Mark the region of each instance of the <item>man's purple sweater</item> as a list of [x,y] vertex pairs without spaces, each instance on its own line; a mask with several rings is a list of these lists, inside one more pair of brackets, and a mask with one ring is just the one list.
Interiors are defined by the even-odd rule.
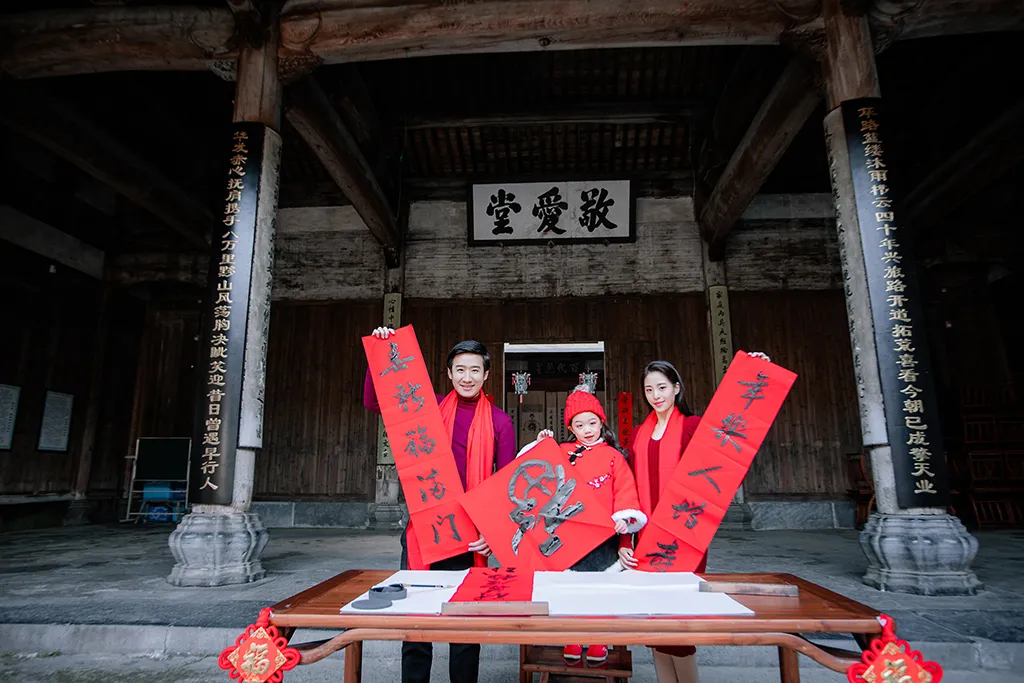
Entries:
[[[466,486],[466,451],[468,439],[468,432],[476,409],[477,399],[465,399],[460,396],[457,405],[452,438],[452,450],[464,489]],[[492,404],[493,425],[495,440],[495,459],[496,469],[500,469],[515,459],[517,442],[511,419],[504,411]],[[380,405],[375,392],[369,368],[364,381],[363,402],[365,408],[380,415]],[[435,394],[438,404],[445,396]]]

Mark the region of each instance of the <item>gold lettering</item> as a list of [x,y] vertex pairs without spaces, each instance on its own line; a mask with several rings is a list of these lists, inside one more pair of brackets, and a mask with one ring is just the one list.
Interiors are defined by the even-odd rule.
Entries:
[[919,414],[924,412],[923,405],[923,401],[920,399],[905,399],[903,406],[903,412],[914,414]]
[[928,493],[931,494],[937,494],[937,491],[931,481],[924,479],[917,481],[917,487],[914,492],[916,494]]
[[226,319],[214,319],[213,331],[226,331],[230,330],[230,320]]

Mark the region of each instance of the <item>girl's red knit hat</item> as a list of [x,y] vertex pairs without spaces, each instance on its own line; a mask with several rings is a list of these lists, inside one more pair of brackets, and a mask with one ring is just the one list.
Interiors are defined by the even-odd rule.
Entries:
[[569,394],[566,400],[565,417],[565,424],[568,429],[574,417],[584,412],[591,412],[595,414],[600,418],[602,422],[606,422],[606,416],[602,405],[595,395],[584,389],[578,388]]

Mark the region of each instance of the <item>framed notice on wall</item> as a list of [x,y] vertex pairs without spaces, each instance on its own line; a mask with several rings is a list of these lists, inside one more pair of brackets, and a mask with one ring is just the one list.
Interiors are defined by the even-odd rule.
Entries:
[[635,205],[630,180],[590,180],[586,181],[552,181],[546,182],[473,184],[471,193],[469,211],[469,245],[474,246],[565,242],[569,243],[590,242],[635,242]]
[[0,384],[0,450],[8,450],[12,449],[15,423],[19,404],[20,392],[20,387],[11,385]]
[[47,390],[37,450],[62,452],[67,451],[68,447],[73,406],[74,396],[70,394],[48,391]]

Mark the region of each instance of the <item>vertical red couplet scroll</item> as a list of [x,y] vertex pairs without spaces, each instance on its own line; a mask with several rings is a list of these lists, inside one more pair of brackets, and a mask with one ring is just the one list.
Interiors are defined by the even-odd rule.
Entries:
[[[451,438],[446,431],[432,385],[413,328],[405,325],[384,340],[369,335],[362,340],[376,393],[410,516],[410,521],[422,560],[427,565],[468,551],[468,544],[478,536],[470,519],[457,500],[464,492],[451,447]],[[410,558],[416,550],[410,546]]]
[[632,394],[628,392],[619,392],[617,399],[617,407],[618,429],[619,442],[623,449],[628,449],[632,442],[633,424],[633,409]]
[[741,351],[735,355],[660,499],[634,553],[642,571],[675,572],[694,571],[699,564],[796,378],[795,374],[779,366]]

